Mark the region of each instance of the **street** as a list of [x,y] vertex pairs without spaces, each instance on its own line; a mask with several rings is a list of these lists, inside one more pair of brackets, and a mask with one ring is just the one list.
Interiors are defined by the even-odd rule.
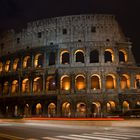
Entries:
[[3,121],[1,122],[0,123],[0,140],[139,140],[140,138],[139,128],[127,127],[118,127],[111,126],[113,127],[103,126],[88,126],[70,124],[58,123],[53,123],[49,121],[36,121],[16,122],[9,122]]

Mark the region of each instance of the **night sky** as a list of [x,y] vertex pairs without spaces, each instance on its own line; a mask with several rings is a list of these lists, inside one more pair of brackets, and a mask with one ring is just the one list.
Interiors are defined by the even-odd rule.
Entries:
[[139,55],[140,49],[140,0],[0,0],[0,33],[1,31],[13,28],[16,30],[18,30],[26,25],[27,22],[43,18],[59,16],[70,15],[78,14],[105,13],[114,14],[116,17],[122,29],[126,36],[130,38],[130,39],[133,43],[133,49],[132,49],[136,59],[136,62],[140,64],[140,53]]

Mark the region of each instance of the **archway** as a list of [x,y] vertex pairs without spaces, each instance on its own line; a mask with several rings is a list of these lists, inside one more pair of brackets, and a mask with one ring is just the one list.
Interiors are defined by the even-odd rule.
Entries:
[[65,117],[70,117],[71,115],[71,107],[69,102],[66,102],[62,104],[62,116]]
[[42,115],[42,106],[39,102],[37,105],[36,103],[36,115]]
[[122,105],[123,105],[123,112],[125,112],[129,110],[130,109],[129,104],[127,101],[124,101]]
[[124,89],[126,89],[130,88],[130,79],[128,75],[124,74],[121,76],[121,81],[120,82],[122,91]]
[[77,104],[77,108],[76,113],[77,117],[86,117],[86,104],[82,102],[81,102]]
[[114,101],[109,101],[107,104],[107,112],[111,113],[111,112],[115,111],[116,105]]
[[29,93],[30,91],[29,79],[27,78],[25,78],[22,82],[22,93]]
[[54,103],[50,103],[48,106],[48,117],[55,117],[56,115],[56,105]]
[[93,102],[91,106],[91,109],[92,117],[98,117],[100,115],[101,111],[101,104],[98,102]]
[[90,52],[90,63],[98,63],[99,61],[99,54],[98,50],[94,50]]
[[75,86],[77,90],[84,90],[86,86],[85,81],[85,77],[82,75],[77,75],[75,79]]
[[70,59],[69,52],[67,51],[63,51],[62,53],[61,51],[60,59],[60,63],[63,64],[69,64],[70,63]]
[[12,83],[12,88],[11,93],[13,94],[18,92],[18,81],[16,80],[15,79]]
[[77,50],[75,53],[75,62],[79,62],[84,63],[84,54],[83,50]]
[[67,75],[65,75],[61,77],[61,89],[64,90],[70,90],[70,77]]
[[24,117],[29,117],[30,115],[30,108],[29,104],[26,104],[24,108]]
[[56,81],[55,76],[48,76],[46,83],[46,89],[49,91],[56,90]]
[[116,80],[114,75],[110,74],[106,76],[106,89],[115,89],[116,87]]
[[100,77],[97,75],[93,75],[91,78],[91,89],[95,89],[93,90],[100,89],[101,88],[101,84]]

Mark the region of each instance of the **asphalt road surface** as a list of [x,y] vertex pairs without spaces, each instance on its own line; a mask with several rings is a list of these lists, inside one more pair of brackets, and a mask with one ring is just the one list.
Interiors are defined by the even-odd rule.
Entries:
[[30,121],[28,122],[0,122],[0,140],[140,140],[140,128],[136,128],[118,127],[98,126],[85,126],[70,124],[59,124],[43,122],[34,122]]

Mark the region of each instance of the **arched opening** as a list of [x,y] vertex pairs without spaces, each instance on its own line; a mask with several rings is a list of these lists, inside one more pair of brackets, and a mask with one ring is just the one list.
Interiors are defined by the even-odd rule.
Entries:
[[135,107],[136,109],[140,109],[140,101],[137,101]]
[[90,63],[98,63],[99,61],[99,54],[98,50],[94,50],[90,52]]
[[9,82],[7,81],[5,82],[4,83],[3,91],[4,95],[8,95],[9,93]]
[[114,75],[107,75],[106,78],[106,89],[115,89],[116,87],[116,80]]
[[130,79],[128,75],[124,74],[121,76],[121,82],[120,80],[121,88],[122,90],[130,88]]
[[111,112],[115,111],[116,106],[114,101],[109,101],[107,104],[107,112],[111,113]]
[[77,113],[77,117],[86,117],[86,104],[81,102],[77,104],[77,108],[76,113]]
[[48,106],[48,117],[55,117],[56,115],[56,105],[54,103],[50,103]]
[[85,77],[82,75],[77,75],[75,79],[75,86],[77,90],[84,90],[86,86],[85,81]]
[[91,78],[91,89],[95,89],[94,90],[102,88],[101,87],[101,83],[100,79],[98,75],[93,75]]
[[110,49],[106,49],[104,55],[105,63],[110,62],[114,62],[114,52]]
[[127,55],[127,54],[125,50],[119,50],[119,62],[127,62],[127,58],[128,60]]
[[30,68],[31,66],[31,57],[30,56],[26,56],[25,58],[24,56],[23,63],[23,68],[25,69],[26,68]]
[[12,86],[11,93],[13,94],[18,93],[18,82],[19,81],[15,80],[12,82]]
[[140,89],[140,74],[137,74],[135,78],[136,78],[135,83],[135,88]]
[[123,104],[123,112],[126,112],[130,109],[129,104],[127,101],[124,101]]
[[0,72],[2,72],[3,68],[3,64],[4,63],[0,62]]
[[43,82],[42,84],[42,78],[40,77],[36,77],[33,82],[33,91],[34,93],[38,93],[42,91],[42,90],[43,84],[42,86]]
[[22,93],[29,93],[30,91],[30,86],[29,79],[27,78],[23,80],[22,83]]
[[78,62],[84,63],[84,52],[81,50],[77,50],[75,53],[75,61]]
[[36,106],[36,115],[42,115],[42,106],[39,102]]
[[43,62],[43,55],[41,54],[36,54],[34,60],[34,64],[35,68],[41,68],[43,65],[42,60]]
[[16,71],[19,67],[19,59],[18,58],[14,60],[13,66],[13,70]]
[[67,75],[65,75],[61,77],[61,89],[64,90],[70,90],[70,77]]
[[7,73],[10,69],[10,60],[7,60],[5,66],[5,70]]
[[49,59],[49,65],[55,65],[56,57],[56,56],[55,52],[50,52]]
[[70,117],[71,115],[71,110],[70,103],[66,102],[62,104],[62,116],[65,117]]
[[70,63],[70,59],[69,52],[67,51],[63,51],[61,54],[60,60],[61,64],[69,64]]
[[101,104],[98,102],[93,102],[91,106],[91,109],[92,117],[99,117],[101,112]]
[[46,85],[46,89],[51,91],[52,90],[56,90],[56,83],[55,76],[49,76],[47,79]]
[[24,108],[24,117],[29,117],[30,115],[30,109],[29,104],[26,104]]

